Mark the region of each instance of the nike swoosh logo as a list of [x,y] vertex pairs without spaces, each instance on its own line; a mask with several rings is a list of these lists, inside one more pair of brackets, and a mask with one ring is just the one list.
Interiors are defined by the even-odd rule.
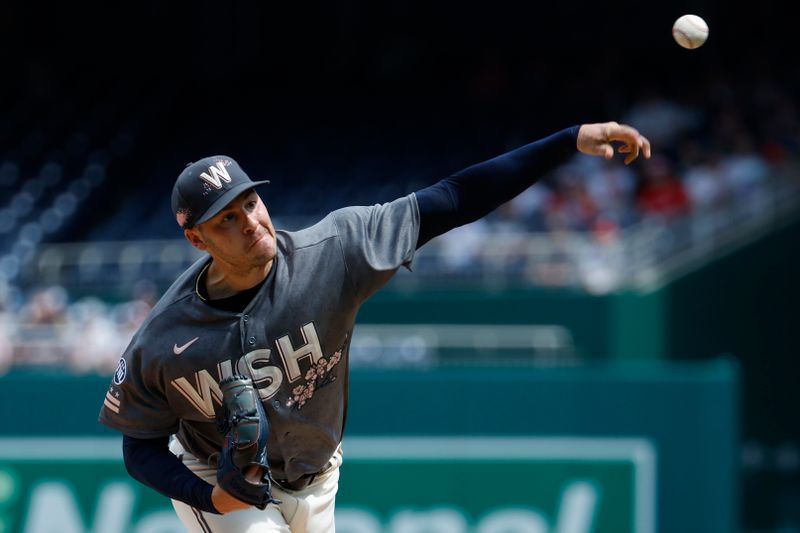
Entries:
[[177,344],[174,344],[173,349],[173,351],[175,355],[179,355],[183,353],[186,349],[199,339],[199,337],[195,337],[195,338],[189,341],[185,344],[179,347]]

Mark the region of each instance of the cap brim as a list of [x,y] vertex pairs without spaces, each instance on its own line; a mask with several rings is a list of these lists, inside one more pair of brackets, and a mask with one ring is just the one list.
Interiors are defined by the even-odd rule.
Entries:
[[225,208],[228,204],[245,191],[258,185],[269,184],[269,180],[258,181],[241,183],[233,187],[227,191],[214,202],[199,219],[194,222],[195,225],[203,223],[211,219]]

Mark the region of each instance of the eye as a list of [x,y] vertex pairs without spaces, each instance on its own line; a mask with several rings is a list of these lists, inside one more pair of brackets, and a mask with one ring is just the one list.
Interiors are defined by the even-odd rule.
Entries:
[[221,222],[224,223],[231,221],[235,218],[235,215],[233,213],[229,213],[227,214],[226,214],[222,217]]
[[248,209],[252,210],[256,208],[257,202],[254,200],[247,202],[247,204],[246,205]]

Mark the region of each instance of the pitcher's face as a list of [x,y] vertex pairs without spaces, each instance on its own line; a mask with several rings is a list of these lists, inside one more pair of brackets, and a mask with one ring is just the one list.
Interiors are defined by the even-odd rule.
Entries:
[[255,190],[252,189],[241,194],[211,219],[185,232],[188,240],[199,249],[206,251],[213,257],[230,264],[246,267],[256,267],[265,264],[274,258],[276,251],[275,231],[265,205]]

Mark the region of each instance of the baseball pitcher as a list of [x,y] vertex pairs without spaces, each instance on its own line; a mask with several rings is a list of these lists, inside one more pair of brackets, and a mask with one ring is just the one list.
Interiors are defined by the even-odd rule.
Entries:
[[409,267],[418,248],[436,236],[487,215],[578,151],[611,159],[616,148],[628,164],[640,155],[650,158],[650,142],[631,127],[611,122],[571,127],[490,160],[469,167],[426,188],[383,205],[349,207],[332,212],[314,226],[294,232],[276,230],[256,187],[269,182],[251,180],[233,158],[222,155],[203,158],[185,167],[174,184],[170,207],[188,242],[208,254],[185,271],[164,294],[123,353],[103,401],[99,421],[123,433],[124,464],[132,477],[170,498],[180,519],[190,532],[273,533],[334,532],[334,506],[342,457],[341,445],[348,402],[348,354],[358,308],[402,266]]

